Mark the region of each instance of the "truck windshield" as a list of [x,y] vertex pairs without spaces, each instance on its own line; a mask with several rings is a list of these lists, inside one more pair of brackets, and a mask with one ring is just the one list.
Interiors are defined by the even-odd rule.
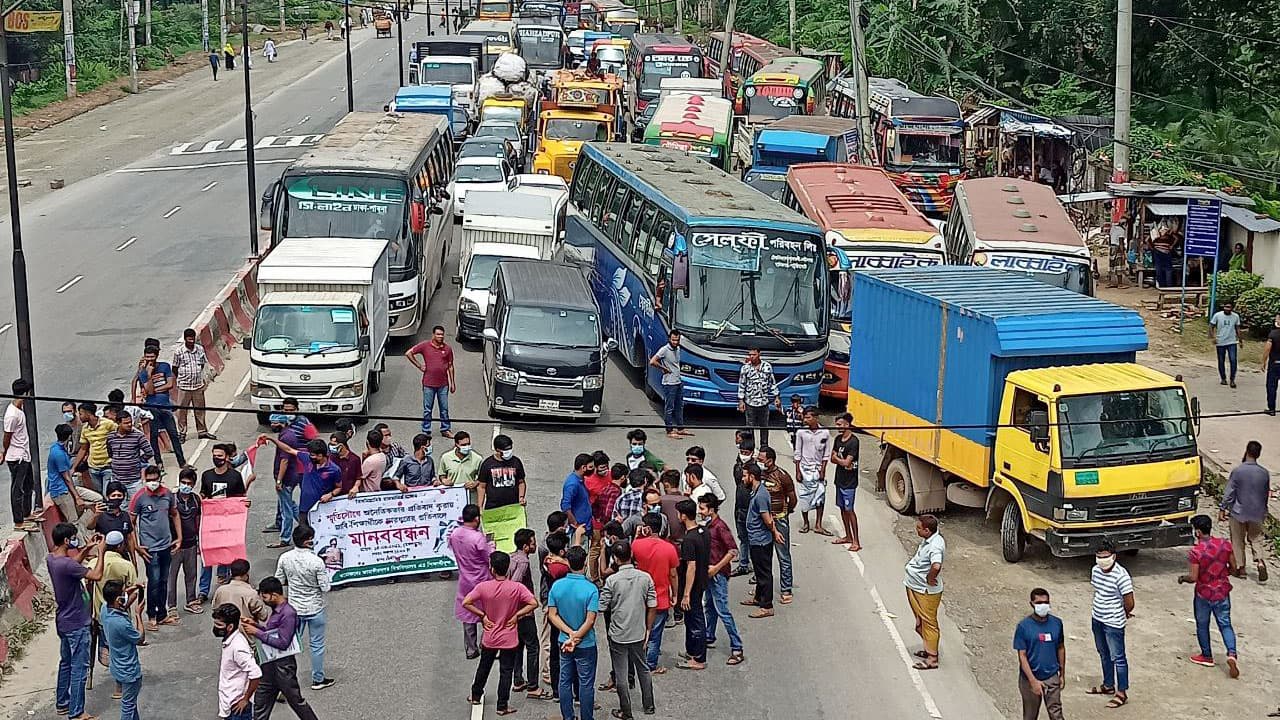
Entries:
[[795,88],[788,86],[752,86],[756,93],[747,98],[747,112],[750,122],[770,121],[801,113],[803,105],[803,96],[799,98],[794,97]]
[[282,236],[288,238],[363,238],[391,240],[389,263],[394,268],[408,265],[408,243],[397,242],[402,236],[405,225],[407,187],[405,181],[385,177],[338,174],[322,174],[307,176],[292,176],[285,179],[286,201]]
[[613,22],[606,22],[604,30],[619,38],[630,39],[634,37],[638,31],[638,25],[631,22],[619,21]]
[[488,290],[492,283],[498,262],[508,258],[502,256],[488,255],[475,255],[472,259],[471,267],[464,285],[466,289],[475,290]]
[[1132,461],[1134,457],[1182,457],[1195,452],[1195,439],[1184,393],[1176,388],[1066,397],[1058,401],[1059,434],[1064,467],[1114,464],[1118,462]]
[[666,78],[697,78],[702,76],[700,58],[692,54],[651,54],[644,59],[641,77],[640,91],[647,96],[655,96],[659,94],[662,80]]
[[742,178],[744,182],[749,186],[767,195],[777,201],[781,201],[786,188],[786,176],[772,173],[765,173],[750,171]]
[[589,311],[516,306],[510,308],[504,333],[505,340],[509,343],[543,345],[550,343],[558,346],[595,348],[600,346],[600,335],[596,315]]
[[519,123],[523,117],[523,111],[522,107],[512,106],[486,105],[482,111],[482,120],[489,120],[506,121],[512,123]]
[[601,122],[566,119],[549,119],[544,130],[545,137],[552,140],[583,141],[606,141],[608,137],[608,128]]
[[424,85],[431,84],[468,84],[474,81],[473,68],[470,63],[455,63],[421,62],[420,84]]
[[520,54],[528,64],[540,67],[560,67],[563,56],[563,36],[559,28],[543,27],[533,27],[517,29],[520,46]]
[[888,164],[899,167],[918,168],[948,168],[958,166],[960,162],[961,146],[961,135],[921,134],[908,134],[899,132],[894,146],[889,149]]
[[486,2],[480,2],[479,11],[482,15],[501,15],[510,16],[512,9],[512,3],[505,1],[499,1],[497,2],[490,1]]
[[254,325],[253,347],[258,351],[291,354],[304,354],[332,350],[336,351],[356,349],[358,337],[356,310],[349,306],[315,305],[265,305],[260,307]]
[[690,251],[689,296],[676,301],[676,324],[692,333],[710,336],[722,345],[747,346],[757,341],[749,335],[773,335],[789,345],[795,341],[790,338],[817,340],[825,337],[828,313],[821,242],[816,238],[791,233],[753,228],[720,229],[691,232]]

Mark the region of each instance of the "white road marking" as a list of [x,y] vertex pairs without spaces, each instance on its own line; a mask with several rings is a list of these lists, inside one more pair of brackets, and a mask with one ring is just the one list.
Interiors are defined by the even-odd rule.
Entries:
[[484,704],[485,696],[483,693],[480,698],[480,703],[476,704],[472,706],[470,716],[471,720],[483,720],[484,712]]
[[299,125],[304,124],[310,120],[311,119],[311,115],[305,115],[298,123]]
[[174,207],[162,216],[163,219],[168,219],[180,210],[181,206],[180,205]]
[[[925,708],[931,717],[939,720],[943,717],[941,713],[924,683],[919,671],[914,668],[914,662],[901,636],[893,622],[892,616],[888,611],[875,585],[868,582],[867,586],[880,618],[897,649],[915,688],[921,697]],[[857,553],[848,552],[860,574],[865,579],[865,567]]]
[[126,249],[135,242],[138,240],[137,236],[133,236],[114,249],[118,252]]
[[493,427],[492,438],[496,438],[501,432],[501,423],[495,422]]
[[60,294],[64,292],[76,284],[83,279],[83,275],[77,275],[56,290],[55,293]]
[[[143,173],[191,170],[231,166],[245,166],[245,160],[224,161],[185,165],[177,165],[119,169],[114,173]],[[294,162],[296,158],[281,158],[279,159],[259,159],[255,160],[255,165],[290,163]]]
[[201,189],[201,192],[206,192],[214,187],[218,184],[218,181],[212,181]]
[[6,323],[0,327],[0,335],[12,328],[12,323]]
[[337,101],[336,100],[336,96],[332,96],[329,100],[331,102]]

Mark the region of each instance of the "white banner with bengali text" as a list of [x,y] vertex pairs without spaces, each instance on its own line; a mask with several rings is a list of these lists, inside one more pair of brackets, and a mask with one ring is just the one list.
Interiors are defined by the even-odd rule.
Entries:
[[424,488],[407,493],[392,491],[358,494],[353,500],[345,497],[315,506],[309,513],[309,521],[316,534],[314,548],[324,562],[333,585],[397,576],[454,570],[458,567],[447,542],[448,533],[459,525],[462,509],[468,502],[467,491],[459,486],[438,488]]

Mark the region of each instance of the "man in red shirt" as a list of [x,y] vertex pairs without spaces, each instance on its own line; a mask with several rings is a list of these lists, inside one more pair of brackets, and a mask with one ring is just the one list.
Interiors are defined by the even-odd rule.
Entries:
[[[612,519],[612,501],[605,495],[611,487],[616,488],[610,470],[610,460],[607,454],[602,451],[596,451],[592,456],[592,469],[583,479],[592,510],[591,540],[588,553],[588,577],[593,580],[598,579],[598,568],[602,545],[602,531],[604,523]],[[617,495],[613,494],[612,500],[616,500]]]
[[744,661],[742,640],[731,612],[728,592],[732,566],[738,555],[737,544],[733,534],[718,512],[722,501],[710,492],[704,494],[697,500],[699,516],[706,520],[706,528],[710,538],[710,561],[708,589],[705,595],[706,641],[709,646],[714,645],[717,618],[724,624],[730,643],[730,656],[726,664],[737,665]]
[[437,325],[432,329],[432,339],[415,344],[406,351],[404,356],[422,373],[423,399],[423,411],[422,432],[429,436],[432,434],[432,413],[434,405],[438,403],[441,433],[445,438],[453,438],[448,408],[448,395],[456,391],[453,350],[444,342],[445,334],[443,326]]
[[667,540],[659,537],[662,525],[661,515],[655,513],[645,513],[643,522],[650,530],[649,536],[636,539],[632,546],[633,558],[636,567],[649,575],[653,580],[657,597],[656,615],[649,632],[647,662],[652,673],[663,674],[667,669],[658,667],[663,632],[674,602],[679,558],[674,545]]
[[1237,570],[1231,542],[1225,539],[1212,536],[1212,518],[1202,514],[1192,518],[1191,522],[1197,542],[1188,552],[1189,573],[1178,578],[1179,583],[1194,583],[1193,606],[1200,654],[1190,657],[1191,662],[1208,667],[1214,667],[1209,632],[1209,620],[1211,615],[1216,621],[1227,650],[1227,661],[1230,677],[1238,678],[1236,637],[1230,620],[1230,574]]

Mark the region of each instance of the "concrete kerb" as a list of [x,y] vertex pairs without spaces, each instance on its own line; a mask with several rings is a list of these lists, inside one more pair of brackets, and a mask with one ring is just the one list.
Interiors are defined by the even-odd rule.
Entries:
[[258,299],[256,283],[257,266],[262,256],[247,261],[199,314],[191,326],[197,334],[197,339],[205,350],[215,374],[220,374],[225,366],[227,357],[238,341],[238,337],[250,333]]
[[48,546],[42,533],[13,533],[8,538],[0,555],[0,666],[8,661],[10,653],[9,634],[12,629],[26,621],[35,619],[34,600],[45,584],[36,575],[38,568],[43,568]]

